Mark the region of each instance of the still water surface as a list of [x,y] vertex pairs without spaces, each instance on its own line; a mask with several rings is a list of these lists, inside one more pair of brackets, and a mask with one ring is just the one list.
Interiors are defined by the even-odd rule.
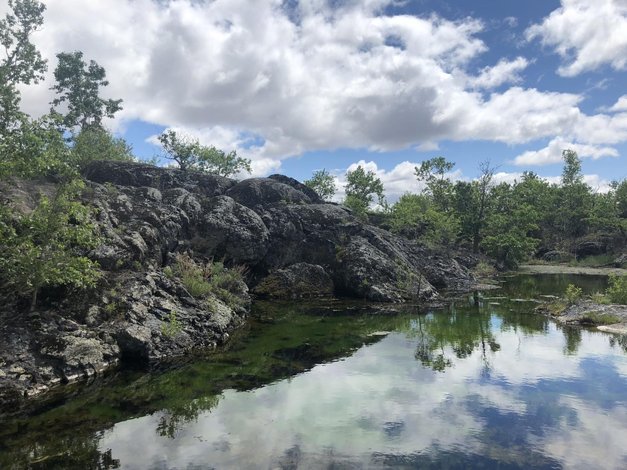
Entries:
[[228,350],[156,373],[118,372],[43,411],[4,423],[0,435],[0,468],[125,468],[129,469],[300,468],[627,468],[627,338],[589,330],[562,327],[532,312],[541,296],[561,293],[570,281],[590,292],[604,288],[604,278],[565,276],[518,276],[507,280],[503,289],[482,294],[478,306],[470,295],[445,309],[380,316],[344,304],[322,307],[287,304],[258,304],[252,322],[232,340]]

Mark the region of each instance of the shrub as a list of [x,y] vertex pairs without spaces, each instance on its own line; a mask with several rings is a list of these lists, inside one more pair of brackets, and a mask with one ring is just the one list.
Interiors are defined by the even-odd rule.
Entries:
[[611,302],[607,295],[601,292],[596,292],[591,295],[591,300],[596,303],[599,304],[607,304],[611,303]]
[[246,268],[242,266],[236,266],[232,268],[225,267],[222,261],[202,263],[197,262],[187,254],[177,254],[173,268],[164,268],[164,274],[169,277],[177,277],[190,294],[196,298],[204,299],[212,295],[223,301],[227,305],[234,308],[243,304],[243,300],[233,292],[238,292],[246,272]]
[[623,276],[609,275],[609,286],[606,291],[606,294],[609,298],[611,302],[619,304],[627,304],[627,276]]
[[177,314],[175,310],[171,310],[169,314],[167,322],[162,323],[161,327],[161,331],[163,335],[167,337],[172,338],[178,335],[181,331],[182,327],[177,317]]
[[566,300],[569,304],[573,304],[577,302],[582,296],[583,292],[581,288],[576,286],[572,284],[569,284],[566,290],[564,295]]

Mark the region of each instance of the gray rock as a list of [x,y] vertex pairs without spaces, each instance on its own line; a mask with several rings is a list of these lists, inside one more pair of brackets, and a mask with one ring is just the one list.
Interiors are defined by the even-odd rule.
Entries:
[[331,297],[334,292],[334,286],[331,278],[321,266],[304,263],[296,263],[286,268],[277,270],[266,277],[257,285],[253,291],[256,295],[266,298],[291,299],[316,298],[319,297]]

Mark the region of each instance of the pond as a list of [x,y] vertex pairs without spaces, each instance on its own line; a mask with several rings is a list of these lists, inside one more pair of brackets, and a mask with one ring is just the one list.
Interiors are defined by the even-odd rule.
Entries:
[[531,312],[543,296],[562,293],[568,283],[580,284],[587,292],[604,289],[605,278],[521,275],[506,279],[502,289],[459,299],[446,308],[423,311],[408,309],[399,315],[375,313],[364,305],[332,302],[321,306],[258,303],[248,325],[236,334],[226,350],[148,373],[128,370],[110,374],[87,386],[82,386],[27,416],[5,421],[0,430],[0,468],[123,468],[127,469],[296,468],[627,468],[627,338],[579,328],[565,328]]

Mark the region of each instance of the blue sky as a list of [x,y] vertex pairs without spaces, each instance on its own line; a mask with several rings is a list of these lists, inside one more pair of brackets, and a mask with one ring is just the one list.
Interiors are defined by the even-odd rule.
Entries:
[[610,180],[627,178],[627,0],[527,0],[442,1],[426,0],[217,0],[212,2],[132,0],[49,0],[44,27],[33,39],[50,62],[49,78],[40,85],[23,90],[23,104],[34,114],[44,111],[51,98],[49,89],[57,51],[81,50],[106,68],[110,84],[105,93],[124,100],[124,110],[108,125],[132,144],[137,155],[148,158],[160,152],[153,137],[168,127],[252,159],[255,176],[279,172],[304,180],[316,169],[326,168],[336,172],[341,187],[344,172],[360,163],[380,175],[392,200],[404,191],[417,190],[412,166],[440,154],[456,163],[454,178],[474,178],[480,162],[488,159],[498,168],[500,180],[511,181],[527,169],[554,180],[561,173],[560,150],[573,147],[580,154],[588,183],[603,191]]

